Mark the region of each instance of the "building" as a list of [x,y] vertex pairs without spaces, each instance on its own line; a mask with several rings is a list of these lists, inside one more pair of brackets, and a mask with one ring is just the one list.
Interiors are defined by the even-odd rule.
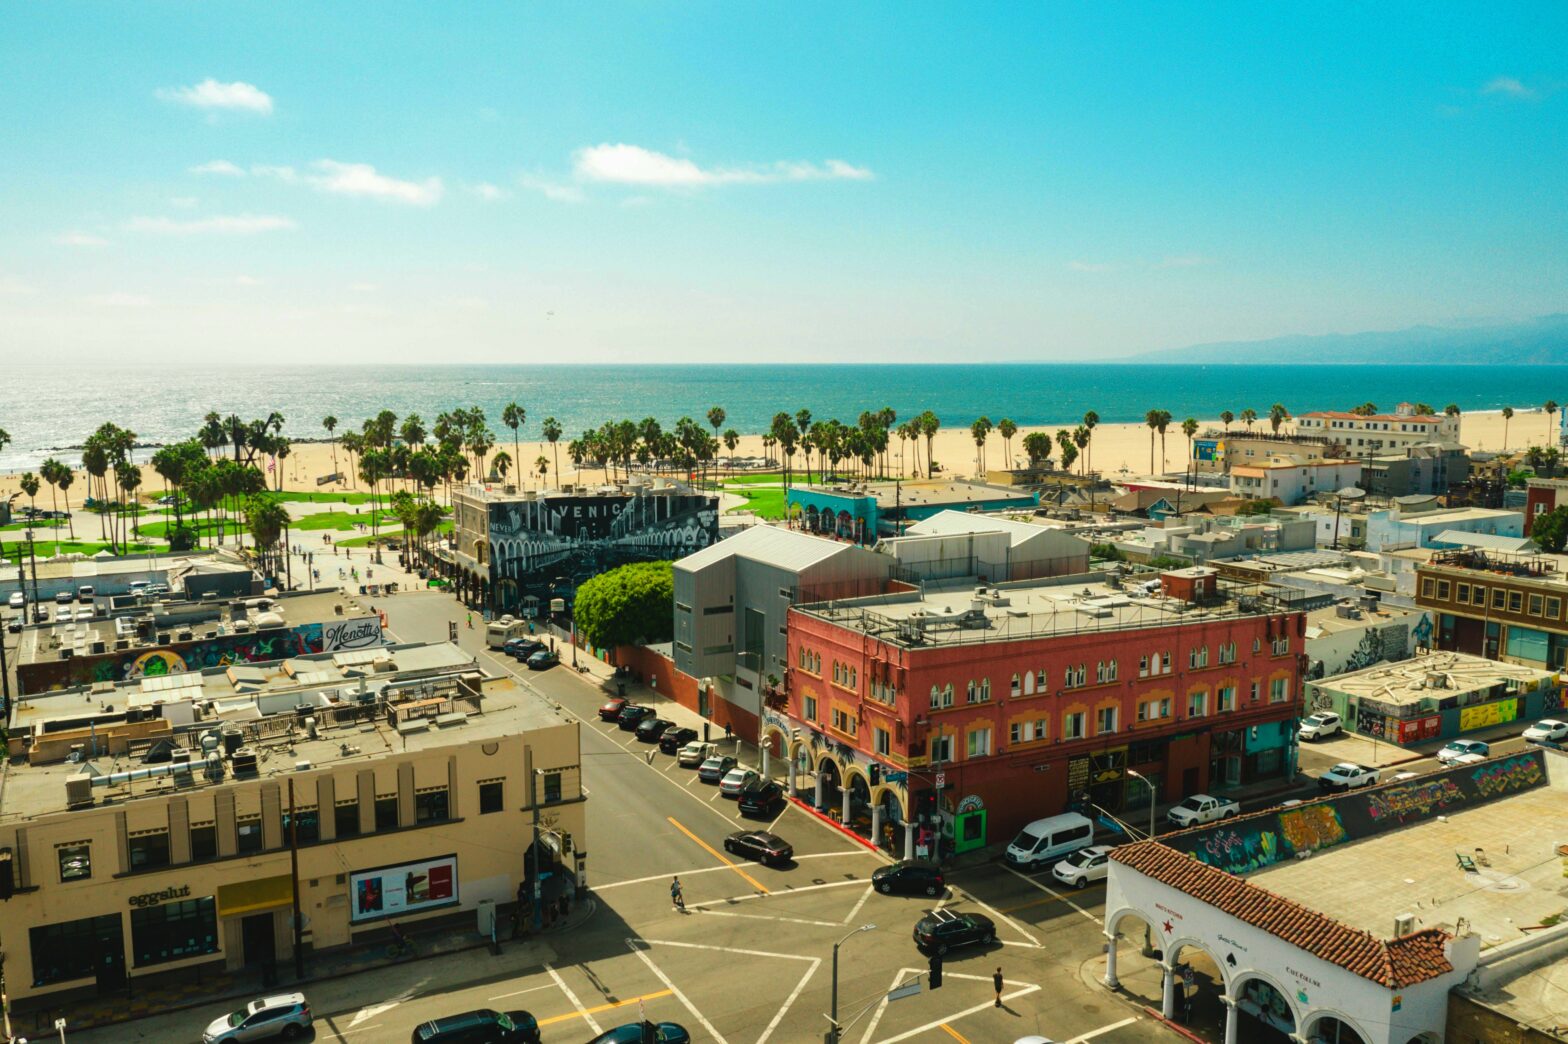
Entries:
[[1435,613],[1435,647],[1554,670],[1562,670],[1568,645],[1568,618],[1563,614],[1568,601],[1568,580],[1558,556],[1510,553],[1479,548],[1465,548],[1434,553],[1428,563],[1416,565],[1416,604]]
[[896,564],[892,558],[863,547],[776,526],[758,525],[678,560],[674,566],[674,667],[697,681],[692,709],[754,743],[764,690],[781,686],[786,670],[787,609],[803,596],[809,601],[882,592]]
[[99,683],[129,681],[240,663],[274,660],[286,656],[364,648],[383,644],[382,620],[365,598],[333,590],[308,593],[292,592],[270,597],[163,601],[136,604],[99,616],[91,605],[52,605],[54,622],[27,627],[20,636],[16,674],[21,694]]
[[41,559],[21,573],[9,568],[0,571],[0,599],[19,591],[32,601],[36,587],[37,600],[48,601],[64,591],[74,595],[83,585],[92,586],[99,597],[129,594],[131,583],[162,584],[195,600],[208,592],[226,598],[262,594],[261,583],[249,565],[208,551],[176,554],[92,557],[80,556],[58,559]]
[[1265,460],[1245,465],[1233,465],[1229,470],[1231,492],[1236,496],[1252,500],[1273,500],[1285,506],[1297,505],[1314,494],[1332,493],[1349,486],[1354,486],[1361,478],[1361,462],[1338,459],[1302,459],[1294,457],[1272,457]]
[[1222,586],[1210,569],[1133,576],[1093,573],[993,585],[951,581],[872,597],[799,605],[790,610],[787,702],[764,713],[764,748],[789,759],[791,784],[799,792],[814,773],[814,800],[864,831],[904,825],[905,852],[914,853],[914,817],[937,821],[958,853],[1006,839],[1026,822],[1085,802],[1114,811],[1149,801],[1147,779],[1165,800],[1294,774],[1304,616],[1266,589]]
[[1167,518],[1161,526],[1151,526],[1116,541],[1117,548],[1130,556],[1146,560],[1163,555],[1177,556],[1199,564],[1222,560],[1312,549],[1315,545],[1315,528],[1312,522],[1289,516],[1185,515],[1178,520]]
[[[1401,746],[1454,737],[1512,721],[1529,722],[1555,712],[1562,705],[1559,677],[1552,671],[1449,652],[1436,652],[1305,683],[1308,711],[1326,710],[1340,714],[1348,730]],[[1430,635],[1418,633],[1415,640],[1420,645]]]
[[1331,441],[1327,437],[1273,432],[1265,429],[1254,432],[1208,429],[1192,441],[1192,468],[1196,475],[1223,479],[1233,466],[1245,466],[1280,456],[1295,457],[1304,460],[1322,460],[1330,454],[1326,451]]
[[1346,600],[1308,612],[1305,636],[1305,650],[1308,661],[1306,680],[1331,678],[1386,662],[1402,661],[1414,656],[1422,638],[1429,644],[1432,631],[1432,616],[1422,611],[1381,604],[1376,597],[1366,597],[1358,601]]
[[1086,572],[1089,566],[1091,544],[1084,536],[1084,528],[1065,523],[1045,523],[945,509],[905,528],[905,536],[883,540],[877,549],[897,560],[900,578],[910,582],[975,576],[983,582],[1003,582]]
[[1225,490],[1197,489],[1151,484],[1129,487],[1128,491],[1111,499],[1109,505],[1112,511],[1125,515],[1159,521],[1189,513],[1211,510],[1234,499],[1232,494]]
[[[1556,751],[1531,750],[1251,815],[1118,848],[1111,856],[1105,907],[1105,983],[1112,988],[1157,971],[1156,1003],[1168,1019],[1181,1009],[1221,1013],[1225,1043],[1280,1040],[1367,1044],[1466,1044],[1547,1039],[1563,1008],[1550,985],[1551,964],[1568,945],[1568,928],[1547,928],[1560,912],[1561,859],[1556,836],[1540,826],[1558,816],[1568,781],[1568,758]],[[1502,1004],[1493,997],[1501,980],[1513,984]],[[1142,951],[1121,941],[1143,940]]]
[[1335,547],[1351,547],[1373,552],[1403,548],[1436,548],[1441,546],[1440,536],[1449,532],[1518,538],[1523,535],[1523,515],[1517,511],[1482,508],[1444,509],[1428,494],[1395,499],[1386,505],[1368,505],[1347,500],[1338,511],[1332,497],[1327,502],[1282,509],[1275,513],[1312,518],[1317,526],[1317,542],[1319,547]]
[[1347,412],[1317,411],[1300,414],[1294,420],[1297,432],[1304,435],[1321,436],[1344,447],[1346,454],[1354,456],[1371,456],[1390,450],[1402,450],[1421,443],[1458,443],[1460,430],[1460,417],[1444,415],[1417,415],[1411,403],[1400,403],[1393,414],[1376,414],[1365,416]]
[[835,486],[792,486],[786,490],[786,502],[791,517],[799,516],[806,530],[816,533],[826,533],[863,543],[874,543],[883,537],[901,535],[907,525],[946,510],[975,511],[1032,510],[1039,502],[1038,492],[1011,486],[997,486],[957,480],[934,479],[909,481],[860,483]]
[[546,614],[555,599],[570,604],[580,583],[617,565],[639,561],[674,560],[718,541],[718,498],[669,482],[636,481],[618,486],[526,492],[475,485],[453,492],[454,544],[442,564],[465,601],[498,611],[530,616]]
[[1389,498],[1417,494],[1442,494],[1469,481],[1470,458],[1464,447],[1449,443],[1425,443],[1410,446],[1401,452],[1370,457],[1363,462],[1360,485],[1369,495]]
[[1568,496],[1564,496],[1564,491],[1568,491],[1568,479],[1533,477],[1527,480],[1524,534],[1528,536],[1533,519],[1546,512],[1551,511],[1561,504],[1568,505]]
[[387,929],[453,916],[478,927],[526,881],[541,902],[573,894],[584,875],[585,821],[577,723],[506,678],[489,678],[455,645],[381,647],[205,670],[79,691],[22,698],[11,710],[0,817],[0,891],[5,900],[7,986],[12,1003],[57,1005],[84,991],[126,993],[128,980],[183,981],[207,972],[270,966],[294,953],[293,912],[301,914],[299,944],[311,951],[380,942]]

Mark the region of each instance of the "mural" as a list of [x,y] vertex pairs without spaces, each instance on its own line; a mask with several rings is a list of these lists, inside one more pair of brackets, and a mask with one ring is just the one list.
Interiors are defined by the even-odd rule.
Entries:
[[1203,862],[1234,874],[1242,874],[1268,866],[1278,861],[1281,856],[1278,833],[1263,827],[1277,823],[1276,817],[1268,816],[1240,827],[1224,827],[1209,831],[1194,854]]
[[1413,819],[1423,819],[1448,810],[1466,800],[1465,794],[1453,779],[1444,778],[1409,783],[1401,786],[1375,789],[1367,794],[1367,812],[1375,824],[1402,824]]
[[1471,730],[1514,721],[1517,717],[1519,700],[1515,699],[1507,699],[1460,709],[1459,726],[1461,732],[1467,732]]
[[626,562],[677,559],[708,546],[718,540],[718,499],[707,495],[560,495],[533,501],[511,501],[491,503],[488,524],[491,577],[500,609],[509,610],[521,606],[530,596],[544,603],[555,596],[569,599],[582,581]]
[[1295,807],[1288,811],[1279,813],[1279,821],[1286,844],[1295,852],[1312,851],[1336,845],[1349,839],[1336,808],[1328,802]]
[[1479,766],[1474,771],[1472,777],[1480,794],[1489,797],[1530,788],[1543,782],[1544,776],[1539,755],[1533,752],[1527,755],[1490,762]]

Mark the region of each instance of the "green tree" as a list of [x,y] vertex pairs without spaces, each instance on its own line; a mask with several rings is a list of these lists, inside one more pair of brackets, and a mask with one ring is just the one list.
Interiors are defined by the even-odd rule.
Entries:
[[502,423],[512,430],[514,439],[514,449],[511,460],[516,461],[521,461],[520,448],[518,441],[518,433],[520,428],[526,421],[526,409],[515,401],[511,401],[502,410]]
[[1017,432],[1017,425],[1010,419],[1005,417],[997,422],[996,429],[1004,444],[1004,452],[1006,459],[1005,468],[1010,469],[1014,466],[1011,450],[1011,441]]
[[1234,422],[1236,418],[1234,413],[1228,409],[1220,412],[1220,418],[1227,434],[1230,424]]
[[280,542],[285,539],[291,519],[287,511],[277,499],[264,493],[252,493],[245,502],[244,511],[245,522],[264,573],[276,577],[281,570],[278,554]]
[[1554,400],[1549,399],[1543,406],[1543,410],[1548,418],[1548,429],[1545,444],[1549,445],[1556,441],[1553,437],[1553,418],[1559,407],[1558,403]]
[[1039,468],[1043,462],[1048,461],[1052,453],[1052,440],[1050,435],[1043,431],[1036,430],[1025,435],[1022,444],[1031,468]]
[[1502,449],[1506,451],[1508,438],[1508,428],[1509,422],[1514,415],[1513,407],[1506,406],[1500,411],[1505,423]]
[[993,427],[992,423],[987,416],[982,415],[971,424],[970,429],[972,436],[977,448],[977,462],[980,478],[984,478],[986,467],[986,441]]
[[573,612],[576,630],[591,645],[600,648],[670,641],[673,637],[673,571],[671,561],[623,565],[587,580],[578,589]]
[[1086,466],[1085,471],[1092,470],[1092,440],[1094,430],[1100,422],[1100,418],[1097,412],[1089,409],[1083,416],[1083,426],[1087,429],[1088,435],[1085,445]]
[[563,429],[560,423],[553,417],[547,417],[542,423],[541,431],[544,437],[551,447],[556,473],[559,477],[560,471],[557,444],[563,433]]
[[1549,553],[1562,553],[1568,541],[1568,507],[1557,507],[1534,518],[1531,524],[1530,534],[1535,543]]
[[1271,427],[1274,433],[1277,434],[1281,426],[1285,421],[1290,419],[1290,415],[1287,409],[1281,403],[1275,403],[1270,407],[1268,416]]
[[1239,419],[1245,427],[1249,434],[1257,420],[1258,416],[1255,410],[1249,407],[1242,410]]

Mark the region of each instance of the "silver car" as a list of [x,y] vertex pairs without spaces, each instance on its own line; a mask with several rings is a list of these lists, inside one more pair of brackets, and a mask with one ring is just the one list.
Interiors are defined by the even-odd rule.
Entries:
[[254,1001],[243,1009],[221,1017],[210,1024],[203,1035],[203,1044],[231,1044],[268,1039],[279,1036],[289,1040],[301,1038],[310,1028],[314,1019],[302,992],[264,997]]
[[726,797],[738,797],[741,791],[753,782],[759,779],[758,772],[741,767],[737,767],[730,770],[724,777],[720,783],[720,793]]

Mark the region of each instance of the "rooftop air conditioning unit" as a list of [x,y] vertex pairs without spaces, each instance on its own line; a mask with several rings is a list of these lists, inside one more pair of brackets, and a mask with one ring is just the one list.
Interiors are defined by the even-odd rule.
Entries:
[[1408,913],[1396,914],[1394,925],[1394,936],[1398,938],[1410,935],[1416,930],[1416,918],[1414,914]]

